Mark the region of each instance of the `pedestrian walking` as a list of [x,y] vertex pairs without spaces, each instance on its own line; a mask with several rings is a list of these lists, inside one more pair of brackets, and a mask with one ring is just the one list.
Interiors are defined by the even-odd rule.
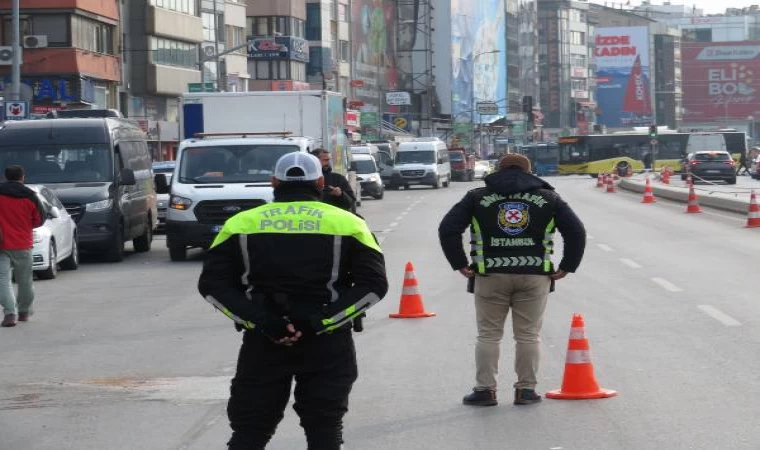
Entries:
[[[4,327],[13,327],[20,321],[28,321],[33,312],[32,306],[34,299],[33,276],[33,229],[42,225],[46,216],[42,206],[35,192],[24,184],[24,172],[22,167],[15,165],[6,167],[4,173],[6,181],[0,185],[0,303],[3,309],[4,317],[0,325]],[[14,276],[18,287],[18,297],[14,293],[12,283]]]
[[199,290],[203,297],[230,318],[244,334],[227,410],[233,434],[227,446],[231,450],[256,450],[265,448],[282,418],[295,379],[295,407],[310,450],[338,450],[342,443],[342,419],[348,408],[349,393],[357,376],[357,365],[351,327],[352,320],[382,299],[388,288],[383,254],[366,223],[356,215],[319,201],[324,184],[320,161],[311,154],[297,152],[284,155],[277,161],[273,180],[274,202],[236,215],[227,221],[209,250],[199,282]]
[[[487,406],[497,405],[497,376],[501,341],[507,316],[511,309],[514,339],[516,343],[515,367],[516,375],[514,404],[523,405],[539,402],[542,397],[535,392],[540,355],[540,334],[548,295],[556,281],[577,270],[583,256],[586,236],[584,226],[566,202],[562,200],[551,185],[531,174],[530,161],[522,155],[508,154],[500,159],[498,171],[486,177],[485,187],[472,190],[444,216],[439,228],[439,237],[445,255],[452,268],[470,279],[470,289],[474,291],[478,334],[475,353],[476,381],[473,391],[464,397],[463,402],[468,405]],[[559,230],[565,243],[562,260],[556,270],[551,259],[554,229]],[[469,225],[471,232],[471,251],[469,261],[463,248],[462,235]]]
[[741,175],[741,173],[739,173],[743,170],[745,175],[751,174],[750,173],[750,161],[748,158],[746,153],[741,153],[740,157],[739,162],[736,169],[736,175]]
[[347,179],[342,175],[333,171],[331,164],[331,155],[325,148],[319,148],[312,151],[312,154],[320,160],[325,181],[322,196],[322,201],[342,209],[353,212],[356,212],[356,196]]

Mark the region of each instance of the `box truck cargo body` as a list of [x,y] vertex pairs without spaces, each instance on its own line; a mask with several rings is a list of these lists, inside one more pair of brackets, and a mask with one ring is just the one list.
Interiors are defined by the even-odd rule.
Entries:
[[180,124],[184,140],[201,133],[289,132],[293,136],[308,137],[315,141],[317,146],[325,148],[332,153],[334,171],[347,175],[350,164],[350,153],[346,147],[343,98],[342,94],[326,91],[256,91],[236,93],[185,93],[181,100]]

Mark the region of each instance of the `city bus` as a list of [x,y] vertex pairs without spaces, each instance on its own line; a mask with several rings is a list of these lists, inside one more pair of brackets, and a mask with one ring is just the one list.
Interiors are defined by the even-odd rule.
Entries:
[[[626,173],[629,167],[633,172],[641,172],[645,169],[644,161],[652,150],[651,139],[647,131],[643,130],[600,135],[583,135],[560,137],[558,141],[559,147],[559,166],[558,170],[560,174],[587,174],[595,177],[600,173]],[[697,141],[714,141],[715,134],[722,135],[724,145],[714,150],[728,150],[737,162],[747,150],[747,139],[745,133],[731,129],[712,132],[686,133],[669,130],[659,130],[653,164],[654,171],[666,166],[679,173],[682,169],[682,162],[689,152],[690,147],[701,148]]]
[[521,145],[517,148],[517,152],[529,158],[535,174],[539,176],[554,175],[558,174],[559,152],[559,147],[557,143],[553,142],[540,142]]

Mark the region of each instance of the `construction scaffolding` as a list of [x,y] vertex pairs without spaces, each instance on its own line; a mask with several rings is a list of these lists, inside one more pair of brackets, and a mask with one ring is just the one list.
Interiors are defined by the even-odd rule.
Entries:
[[412,101],[411,110],[407,113],[418,123],[417,132],[418,136],[435,136],[435,123],[434,118],[440,114],[436,95],[433,56],[434,51],[432,46],[433,20],[434,7],[431,0],[396,0],[397,26],[396,41],[396,52],[400,77],[398,89],[411,93]]

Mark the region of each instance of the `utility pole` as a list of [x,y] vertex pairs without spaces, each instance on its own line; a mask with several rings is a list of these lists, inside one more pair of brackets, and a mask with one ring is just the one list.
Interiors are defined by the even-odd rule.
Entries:
[[214,52],[215,57],[216,83],[216,92],[222,91],[221,87],[222,79],[220,71],[219,39],[219,22],[217,12],[217,0],[213,0],[213,17],[214,27],[213,25],[215,49]]
[[20,0],[13,0],[12,5],[12,82],[10,98],[11,101],[20,101],[20,73],[21,57],[20,34]]

